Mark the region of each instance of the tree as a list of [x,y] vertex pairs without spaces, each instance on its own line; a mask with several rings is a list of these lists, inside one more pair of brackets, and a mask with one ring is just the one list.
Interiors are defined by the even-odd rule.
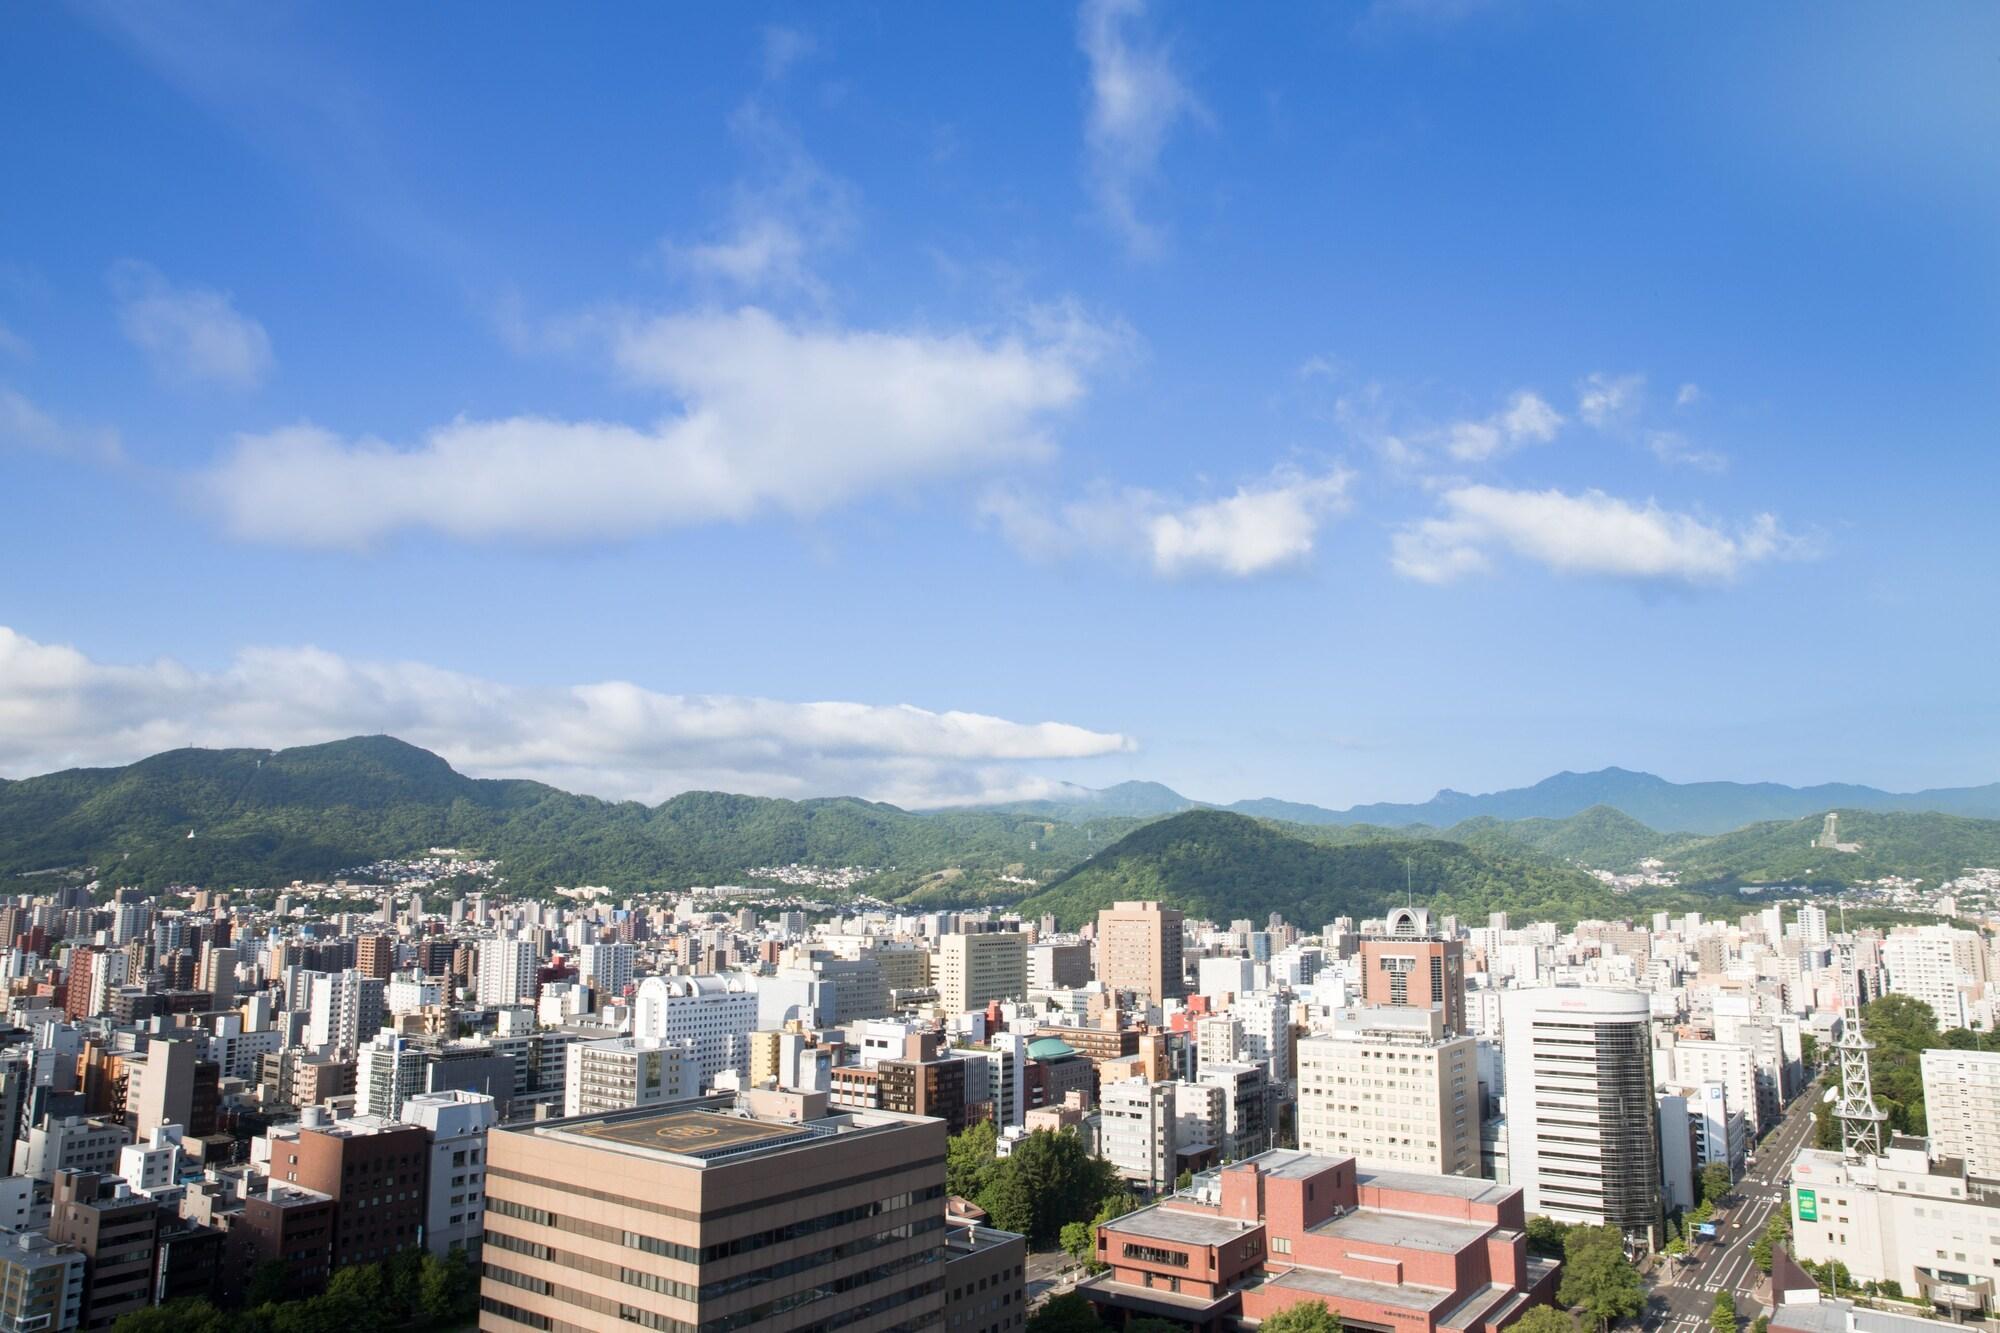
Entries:
[[424,1254],[419,1281],[419,1306],[424,1316],[435,1321],[465,1318],[471,1315],[477,1304],[478,1280],[462,1248],[454,1246],[443,1261],[428,1252]]
[[1680,1236],[1673,1236],[1666,1242],[1662,1252],[1670,1258],[1677,1260],[1684,1258],[1688,1252],[1687,1242]]
[[1191,1188],[1194,1174],[1191,1169],[1183,1169],[1176,1178],[1175,1185],[1176,1190],[1185,1190]]
[[1296,1304],[1263,1320],[1259,1326],[1260,1333],[1341,1333],[1344,1323],[1338,1314],[1329,1310],[1323,1302],[1310,1301]]
[[978,1121],[948,1140],[947,1151],[947,1192],[970,1200],[976,1198],[988,1184],[1000,1165],[997,1155],[997,1130],[991,1121]]
[[1095,1228],[1091,1223],[1073,1222],[1064,1225],[1060,1232],[1060,1246],[1075,1260],[1093,1272],[1100,1271],[1102,1267],[1095,1259]]
[[1544,1305],[1530,1308],[1513,1327],[1513,1333],[1577,1333],[1576,1322],[1567,1311]]
[[260,1262],[252,1269],[246,1289],[245,1306],[253,1308],[284,1300],[291,1294],[288,1289],[290,1275],[288,1265],[281,1260],[272,1259]]
[[1104,1327],[1091,1303],[1077,1292],[1067,1292],[1050,1298],[1039,1310],[1029,1316],[1025,1325],[1026,1333],[1103,1333]]
[[1701,1195],[1704,1202],[1719,1202],[1727,1195],[1733,1183],[1728,1163],[1720,1161],[1712,1161],[1703,1168],[1700,1179]]
[[1687,1213],[1687,1219],[1690,1226],[1698,1226],[1707,1223],[1712,1220],[1714,1209],[1712,1202],[1705,1198]]
[[1752,1256],[1761,1272],[1768,1274],[1772,1271],[1775,1247],[1788,1242],[1790,1237],[1790,1219],[1788,1210],[1780,1210],[1772,1216],[1751,1246]]
[[1624,1237],[1616,1226],[1580,1226],[1571,1227],[1565,1240],[1563,1274],[1559,1297],[1566,1306],[1580,1307],[1601,1333],[1616,1321],[1639,1313],[1644,1308],[1644,1289],[1637,1271],[1624,1254]]
[[1751,1333],[1767,1333],[1770,1322],[1769,1316],[1760,1314],[1751,1323]]
[[112,1326],[112,1333],[229,1333],[231,1322],[209,1301],[196,1298],[176,1300],[163,1305],[133,1311],[119,1318]]
[[997,1227],[1027,1235],[1031,1245],[1041,1249],[1057,1242],[1064,1225],[1093,1217],[1107,1200],[1125,1193],[1123,1182],[1111,1164],[1088,1152],[1075,1132],[1036,1131],[1018,1142],[977,1199]]
[[371,1333],[388,1323],[385,1302],[386,1286],[382,1269],[376,1264],[360,1264],[341,1269],[334,1274],[322,1299],[330,1304],[342,1306],[350,1313],[343,1326],[359,1333]]
[[1526,1228],[1527,1247],[1531,1253],[1547,1258],[1561,1258],[1565,1253],[1565,1239],[1570,1227],[1551,1218],[1539,1214],[1528,1218]]
[[1729,1290],[1721,1290],[1716,1293],[1709,1320],[1711,1330],[1715,1333],[1736,1333],[1738,1312],[1734,1296]]

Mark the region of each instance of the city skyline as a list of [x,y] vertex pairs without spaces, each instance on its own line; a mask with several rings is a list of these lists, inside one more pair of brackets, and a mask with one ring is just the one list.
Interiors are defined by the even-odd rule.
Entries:
[[1867,9],[1585,14],[1544,6],[1379,4],[1237,25],[1205,12],[1116,1],[1003,15],[840,12],[514,15],[488,31],[458,12],[267,11],[217,26],[195,10],[17,9],[0,44],[0,112],[39,129],[0,145],[13,192],[0,229],[0,505],[14,537],[0,616],[0,776],[127,761],[181,744],[279,746],[385,731],[438,751],[465,770],[650,801],[691,787],[944,805],[1146,778],[1209,801],[1274,796],[1330,806],[1506,788],[1611,764],[1686,780],[1862,782],[1897,791],[1994,781],[1989,656],[1996,185],[1992,13],[1963,8],[1921,31]]

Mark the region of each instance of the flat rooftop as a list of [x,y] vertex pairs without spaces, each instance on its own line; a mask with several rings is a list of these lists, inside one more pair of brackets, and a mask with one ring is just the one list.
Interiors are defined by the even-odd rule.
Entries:
[[1311,1228],[1312,1233],[1366,1244],[1439,1253],[1457,1253],[1481,1241],[1494,1229],[1491,1224],[1475,1224],[1423,1215],[1389,1212],[1364,1208],[1323,1222]]
[[1103,1223],[1106,1230],[1119,1235],[1165,1240],[1184,1244],[1221,1245],[1240,1237],[1255,1224],[1211,1214],[1154,1205]]
[[1428,1314],[1443,1308],[1454,1294],[1442,1289],[1406,1284],[1399,1285],[1367,1281],[1319,1269],[1297,1267],[1267,1279],[1263,1286],[1286,1291],[1297,1291],[1322,1300],[1332,1298],[1379,1304],[1386,1307]]
[[[1290,1149],[1272,1149],[1252,1156],[1223,1170],[1235,1169],[1247,1164],[1254,1164],[1265,1174],[1276,1178],[1297,1179],[1315,1176],[1349,1158],[1345,1156],[1316,1155]],[[1203,1067],[1215,1068],[1212,1064]]]
[[728,1156],[802,1142],[823,1136],[831,1130],[816,1128],[813,1124],[760,1120],[714,1110],[682,1107],[666,1109],[638,1116],[611,1115],[549,1127],[556,1132],[698,1159]]
[[1478,1203],[1496,1205],[1518,1191],[1516,1187],[1478,1178],[1434,1175],[1413,1172],[1364,1170],[1357,1173],[1357,1185],[1364,1188],[1370,1186],[1413,1193],[1452,1197]]

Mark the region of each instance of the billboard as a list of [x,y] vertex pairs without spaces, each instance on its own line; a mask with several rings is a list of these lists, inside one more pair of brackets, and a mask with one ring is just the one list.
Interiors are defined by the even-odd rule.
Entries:
[[1816,1193],[1813,1189],[1800,1188],[1796,1190],[1797,1214],[1799,1220],[1809,1222],[1817,1221],[1817,1208]]

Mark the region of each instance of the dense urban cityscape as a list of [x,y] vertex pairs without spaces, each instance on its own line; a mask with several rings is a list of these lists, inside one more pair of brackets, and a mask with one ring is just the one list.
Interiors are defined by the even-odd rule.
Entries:
[[[9,1028],[0,1052],[0,1114],[11,1148],[0,1275],[7,1329],[127,1329],[253,1318],[274,1329],[379,1323],[383,1310],[504,1330],[826,1328],[1280,1327],[1301,1306],[1358,1327],[1498,1333],[1540,1307],[1689,1328],[1726,1297],[1743,1317],[1821,1333],[1827,1303],[1986,1317],[2000,1245],[2000,1050],[1992,1050],[2000,956],[1989,930],[1934,899],[1935,922],[1842,928],[1843,904],[1796,898],[1741,913],[1553,923],[1437,916],[1415,899],[1375,920],[1204,922],[1155,901],[1118,901],[1075,932],[999,909],[923,912],[730,904],[731,891],[582,901],[434,890],[421,862],[369,866],[375,880],[152,896],[93,882],[0,907]],[[1901,1133],[1871,1089],[1867,1016],[1921,1046],[1921,1133]],[[1786,1305],[1802,1265],[1821,1305]],[[465,871],[441,848],[432,875]]]

